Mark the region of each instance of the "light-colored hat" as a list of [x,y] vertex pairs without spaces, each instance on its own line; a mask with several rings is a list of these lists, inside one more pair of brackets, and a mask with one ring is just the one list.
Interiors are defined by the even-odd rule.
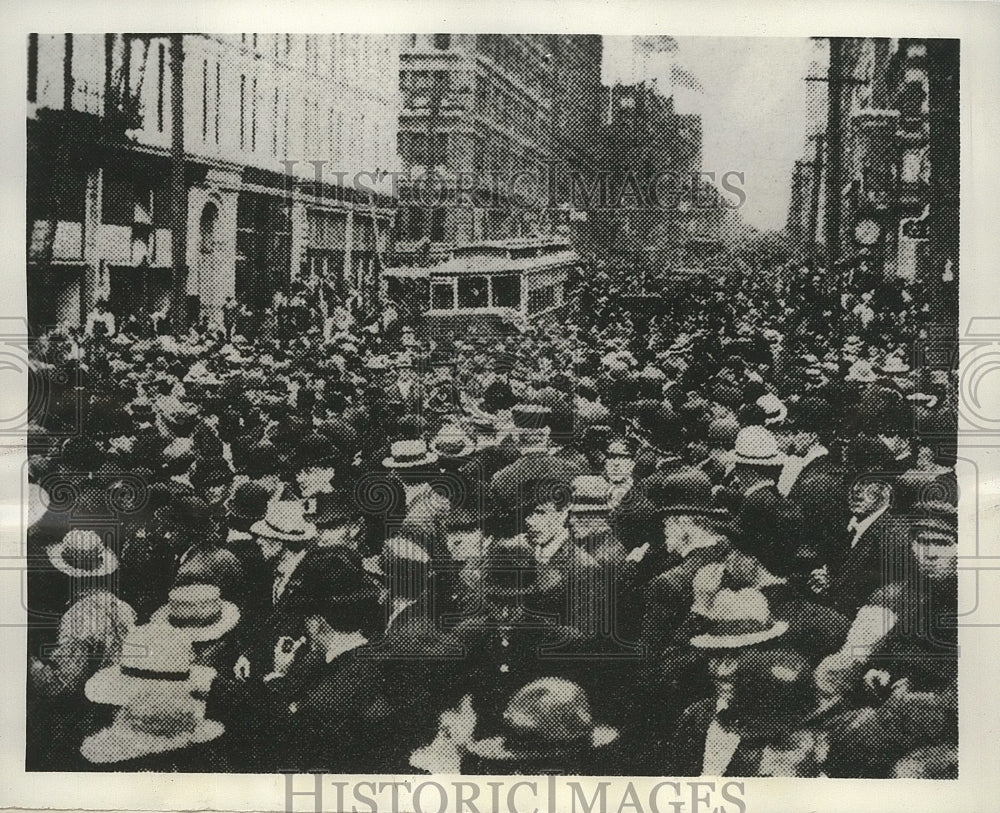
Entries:
[[124,641],[120,663],[97,671],[85,685],[85,696],[93,703],[123,706],[128,704],[130,698],[152,691],[184,697],[190,696],[194,692],[207,692],[216,674],[215,669],[193,663],[194,656],[191,638],[168,626],[149,624],[132,629]]
[[776,438],[770,430],[760,426],[750,426],[742,428],[736,438],[731,462],[747,465],[770,466],[780,466],[785,462],[785,458],[779,450]]
[[446,424],[439,431],[431,443],[431,449],[442,458],[462,458],[471,455],[475,450],[475,442],[459,424]]
[[383,458],[382,463],[384,467],[392,469],[399,468],[410,468],[435,463],[438,458],[438,454],[428,450],[427,443],[423,440],[416,439],[392,442],[390,449],[390,456]]
[[249,532],[257,537],[282,541],[307,542],[316,538],[317,532],[316,526],[306,521],[304,504],[300,501],[294,500],[283,500],[269,503],[265,517],[252,525]]
[[509,732],[508,737],[493,737],[468,743],[465,747],[469,753],[488,759],[510,760],[548,755],[579,747],[598,748],[614,742],[619,736],[618,730],[606,725],[595,724],[585,690],[577,684],[561,678],[545,677],[527,684],[512,697],[503,715],[504,722]]
[[707,649],[731,649],[755,645],[782,635],[789,629],[786,621],[772,619],[767,598],[759,590],[748,588],[737,590],[721,588],[703,614],[711,624],[708,632],[695,636],[690,640],[693,647]]
[[869,361],[862,359],[857,359],[851,366],[845,378],[846,382],[869,383],[873,383],[878,380],[878,376],[875,372],[872,365]]
[[80,752],[88,761],[97,764],[124,762],[152,754],[169,752],[195,744],[208,742],[221,736],[226,731],[222,723],[204,718],[202,709],[194,699],[156,691],[148,691],[131,698],[129,703],[117,713],[112,725],[86,738],[81,745]]
[[81,529],[73,529],[66,534],[60,542],[48,547],[46,552],[52,565],[61,572],[72,577],[96,577],[109,575],[118,568],[118,559],[114,552],[106,546],[100,535],[93,530]]
[[756,405],[765,412],[765,425],[769,426],[783,423],[787,416],[788,412],[787,406],[773,393],[767,393],[757,398]]
[[222,600],[219,586],[206,584],[191,584],[173,588],[168,595],[168,603],[153,613],[150,623],[167,626],[182,633],[192,641],[210,641],[217,640],[235,627],[240,618],[240,613],[235,604]]
[[899,356],[893,355],[889,355],[878,367],[878,371],[884,375],[891,376],[900,376],[909,374],[911,369]]
[[576,514],[585,513],[608,513],[610,509],[610,485],[602,476],[582,475],[575,478],[572,482],[572,500],[569,511]]

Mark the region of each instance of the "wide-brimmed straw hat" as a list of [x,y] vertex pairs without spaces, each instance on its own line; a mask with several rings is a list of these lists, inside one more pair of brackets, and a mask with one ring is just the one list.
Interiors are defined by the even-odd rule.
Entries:
[[217,585],[203,584],[191,584],[173,588],[168,595],[168,603],[152,614],[151,623],[166,626],[178,631],[193,641],[210,641],[217,640],[235,627],[240,619],[240,613],[236,605],[221,598],[221,591]]
[[570,508],[570,512],[574,514],[593,513],[609,513],[611,509],[610,500],[610,484],[604,477],[589,475],[579,475],[572,482],[572,494]]
[[83,578],[105,576],[117,570],[119,562],[114,552],[106,546],[100,535],[93,530],[83,529],[73,529],[66,534],[60,542],[48,547],[46,552],[51,563],[59,571],[69,576]]
[[306,520],[304,503],[296,500],[284,500],[269,503],[265,517],[250,527],[250,534],[261,538],[302,543],[315,539],[317,534],[316,526]]
[[201,705],[193,699],[150,690],[132,698],[116,715],[113,724],[84,739],[79,751],[90,763],[101,764],[124,762],[154,754],[170,752],[192,745],[209,742],[221,736],[225,730],[223,724],[215,720],[205,719]]
[[771,431],[761,426],[750,426],[742,428],[736,438],[731,460],[738,464],[770,467],[781,466],[785,461],[785,456],[780,452],[776,438]]
[[781,620],[776,620],[772,617],[766,596],[759,590],[748,588],[733,590],[724,587],[716,595],[704,614],[709,623],[708,631],[691,638],[691,646],[704,649],[733,649],[756,645],[780,636],[788,630],[788,622]]
[[441,428],[430,444],[431,450],[442,458],[451,459],[467,457],[475,452],[476,446],[474,439],[458,424],[447,424]]
[[435,463],[438,458],[438,453],[429,450],[426,441],[418,439],[392,442],[390,449],[390,456],[383,458],[382,465],[387,468],[393,469],[412,468]]
[[557,677],[545,677],[527,684],[512,697],[503,715],[505,735],[467,743],[465,747],[469,753],[485,759],[506,760],[555,756],[564,753],[603,747],[618,739],[619,733],[616,728],[595,723],[587,696],[582,687],[573,682]]
[[85,695],[91,702],[110,705],[126,706],[131,698],[146,692],[153,691],[185,697],[195,692],[207,692],[216,674],[215,669],[193,663],[194,656],[191,638],[170,627],[148,624],[132,629],[124,641],[121,659],[118,664],[104,668],[93,675],[85,684]]
[[848,382],[861,383],[873,383],[877,381],[878,377],[872,365],[869,361],[863,359],[859,359],[852,364],[847,373],[844,380]]

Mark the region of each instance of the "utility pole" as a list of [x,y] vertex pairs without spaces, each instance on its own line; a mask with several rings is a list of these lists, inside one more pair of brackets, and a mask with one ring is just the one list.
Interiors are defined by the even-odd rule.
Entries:
[[170,185],[171,216],[172,288],[170,322],[174,332],[179,334],[186,321],[187,262],[186,264],[188,196],[185,174],[184,116],[184,55],[183,34],[171,34],[169,38],[171,71],[171,136]]
[[830,269],[840,257],[841,183],[842,116],[841,101],[843,49],[843,38],[831,37],[829,41],[828,98],[828,117],[826,138],[828,149],[828,154],[826,178],[827,190],[825,215],[827,263]]
[[812,165],[812,182],[810,200],[808,236],[811,266],[815,272],[818,258],[818,244],[817,235],[820,192],[823,176],[824,150],[825,134],[820,133],[810,137],[815,142],[815,156]]

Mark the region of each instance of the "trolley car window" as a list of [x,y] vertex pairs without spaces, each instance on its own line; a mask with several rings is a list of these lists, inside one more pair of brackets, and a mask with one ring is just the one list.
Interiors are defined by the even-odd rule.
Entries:
[[520,278],[516,276],[511,275],[509,276],[495,276],[492,281],[493,301],[493,306],[498,307],[519,308],[521,303],[520,292]]
[[530,292],[528,298],[528,312],[532,314],[550,308],[555,305],[556,299],[554,286],[547,286]]
[[451,281],[445,282],[436,282],[431,285],[431,308],[437,310],[453,310],[455,306],[454,287]]
[[489,306],[487,279],[483,276],[459,277],[458,284],[458,308],[484,308]]

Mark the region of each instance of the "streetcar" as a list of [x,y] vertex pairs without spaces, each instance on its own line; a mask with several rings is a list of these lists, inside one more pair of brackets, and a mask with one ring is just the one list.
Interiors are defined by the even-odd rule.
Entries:
[[559,238],[526,238],[461,245],[454,248],[447,259],[435,265],[384,269],[382,277],[384,297],[405,309],[420,334],[437,339],[454,339],[466,333],[472,325],[484,332],[512,333],[520,325],[557,321],[563,316],[568,305],[573,270],[580,265],[580,258],[567,240]]

